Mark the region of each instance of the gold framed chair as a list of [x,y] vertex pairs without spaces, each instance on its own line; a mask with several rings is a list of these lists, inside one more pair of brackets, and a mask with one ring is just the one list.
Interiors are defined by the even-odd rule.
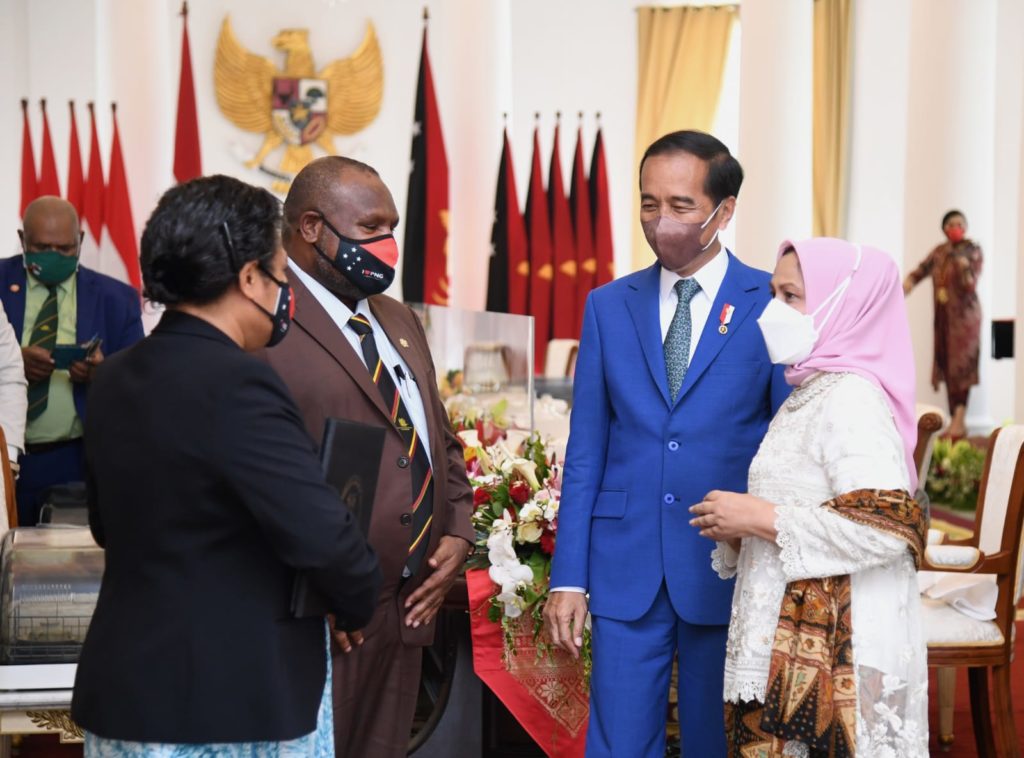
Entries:
[[[937,600],[922,597],[922,625],[928,645],[928,666],[940,669],[940,708],[951,705],[956,667],[968,668],[972,718],[978,755],[984,758],[1010,758],[1020,756],[1014,720],[1010,678],[1010,667],[1013,654],[1015,611],[1022,592],[1022,525],[1024,521],[1024,425],[1013,425],[996,430],[990,437],[983,476],[980,487],[975,532],[971,537],[927,546],[922,570],[992,575],[997,585],[996,618],[989,622],[972,618]],[[948,734],[940,733],[940,742],[951,743],[951,726]],[[989,679],[992,683],[992,703],[989,698]]]

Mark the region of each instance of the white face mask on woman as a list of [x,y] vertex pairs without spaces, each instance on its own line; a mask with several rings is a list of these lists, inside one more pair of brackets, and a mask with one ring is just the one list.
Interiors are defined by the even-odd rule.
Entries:
[[[861,247],[857,245],[857,257],[852,271],[824,301],[810,314],[805,314],[775,298],[771,300],[758,320],[758,324],[762,332],[771,361],[776,364],[794,365],[806,359],[814,349],[821,329],[826,325],[851,281],[853,275],[858,269],[861,262]],[[814,318],[831,302],[831,307],[820,324],[816,328]]]

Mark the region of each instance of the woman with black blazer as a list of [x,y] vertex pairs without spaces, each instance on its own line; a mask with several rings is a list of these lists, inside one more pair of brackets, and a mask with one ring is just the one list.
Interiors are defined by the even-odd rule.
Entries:
[[247,354],[283,338],[289,327],[291,294],[285,278],[286,256],[279,242],[280,205],[270,193],[221,175],[181,184],[164,194],[142,236],[141,263],[146,296],[168,307],[152,336],[104,362],[91,386],[85,436],[90,528],[106,554],[106,572],[79,663],[71,715],[86,731],[85,756],[333,756],[326,627],[323,618],[293,618],[289,606],[296,572],[301,570],[326,599],[340,630],[360,630],[372,614],[381,581],[377,561],[344,505],[324,481],[310,440],[288,391],[271,367]]

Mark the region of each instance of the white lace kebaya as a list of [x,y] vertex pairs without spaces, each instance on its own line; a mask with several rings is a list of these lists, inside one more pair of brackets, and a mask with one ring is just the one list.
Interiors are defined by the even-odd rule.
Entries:
[[[822,509],[818,506],[839,495],[859,489],[908,490],[904,446],[884,396],[873,384],[854,374],[818,373],[796,388],[774,419],[750,468],[749,493],[775,504],[777,539],[774,543],[754,537],[744,538],[739,555],[723,542],[712,552],[712,566],[724,578],[737,575],[725,665],[724,701],[764,701],[771,651],[785,587],[790,581],[847,574],[851,577],[853,652],[859,706],[856,727],[857,758],[928,758],[927,688],[927,652],[920,627],[919,598],[915,568],[905,542]],[[790,743],[786,749],[796,755],[806,746]]]

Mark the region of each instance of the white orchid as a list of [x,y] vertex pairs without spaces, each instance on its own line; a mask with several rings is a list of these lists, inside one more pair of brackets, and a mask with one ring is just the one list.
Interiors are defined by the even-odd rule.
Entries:
[[514,592],[503,591],[496,596],[495,600],[503,605],[503,612],[505,617],[511,619],[517,618],[521,616],[526,602],[519,595]]
[[533,579],[533,572],[529,567],[517,562],[500,565],[492,565],[488,571],[491,580],[500,586],[503,592],[515,592]]

